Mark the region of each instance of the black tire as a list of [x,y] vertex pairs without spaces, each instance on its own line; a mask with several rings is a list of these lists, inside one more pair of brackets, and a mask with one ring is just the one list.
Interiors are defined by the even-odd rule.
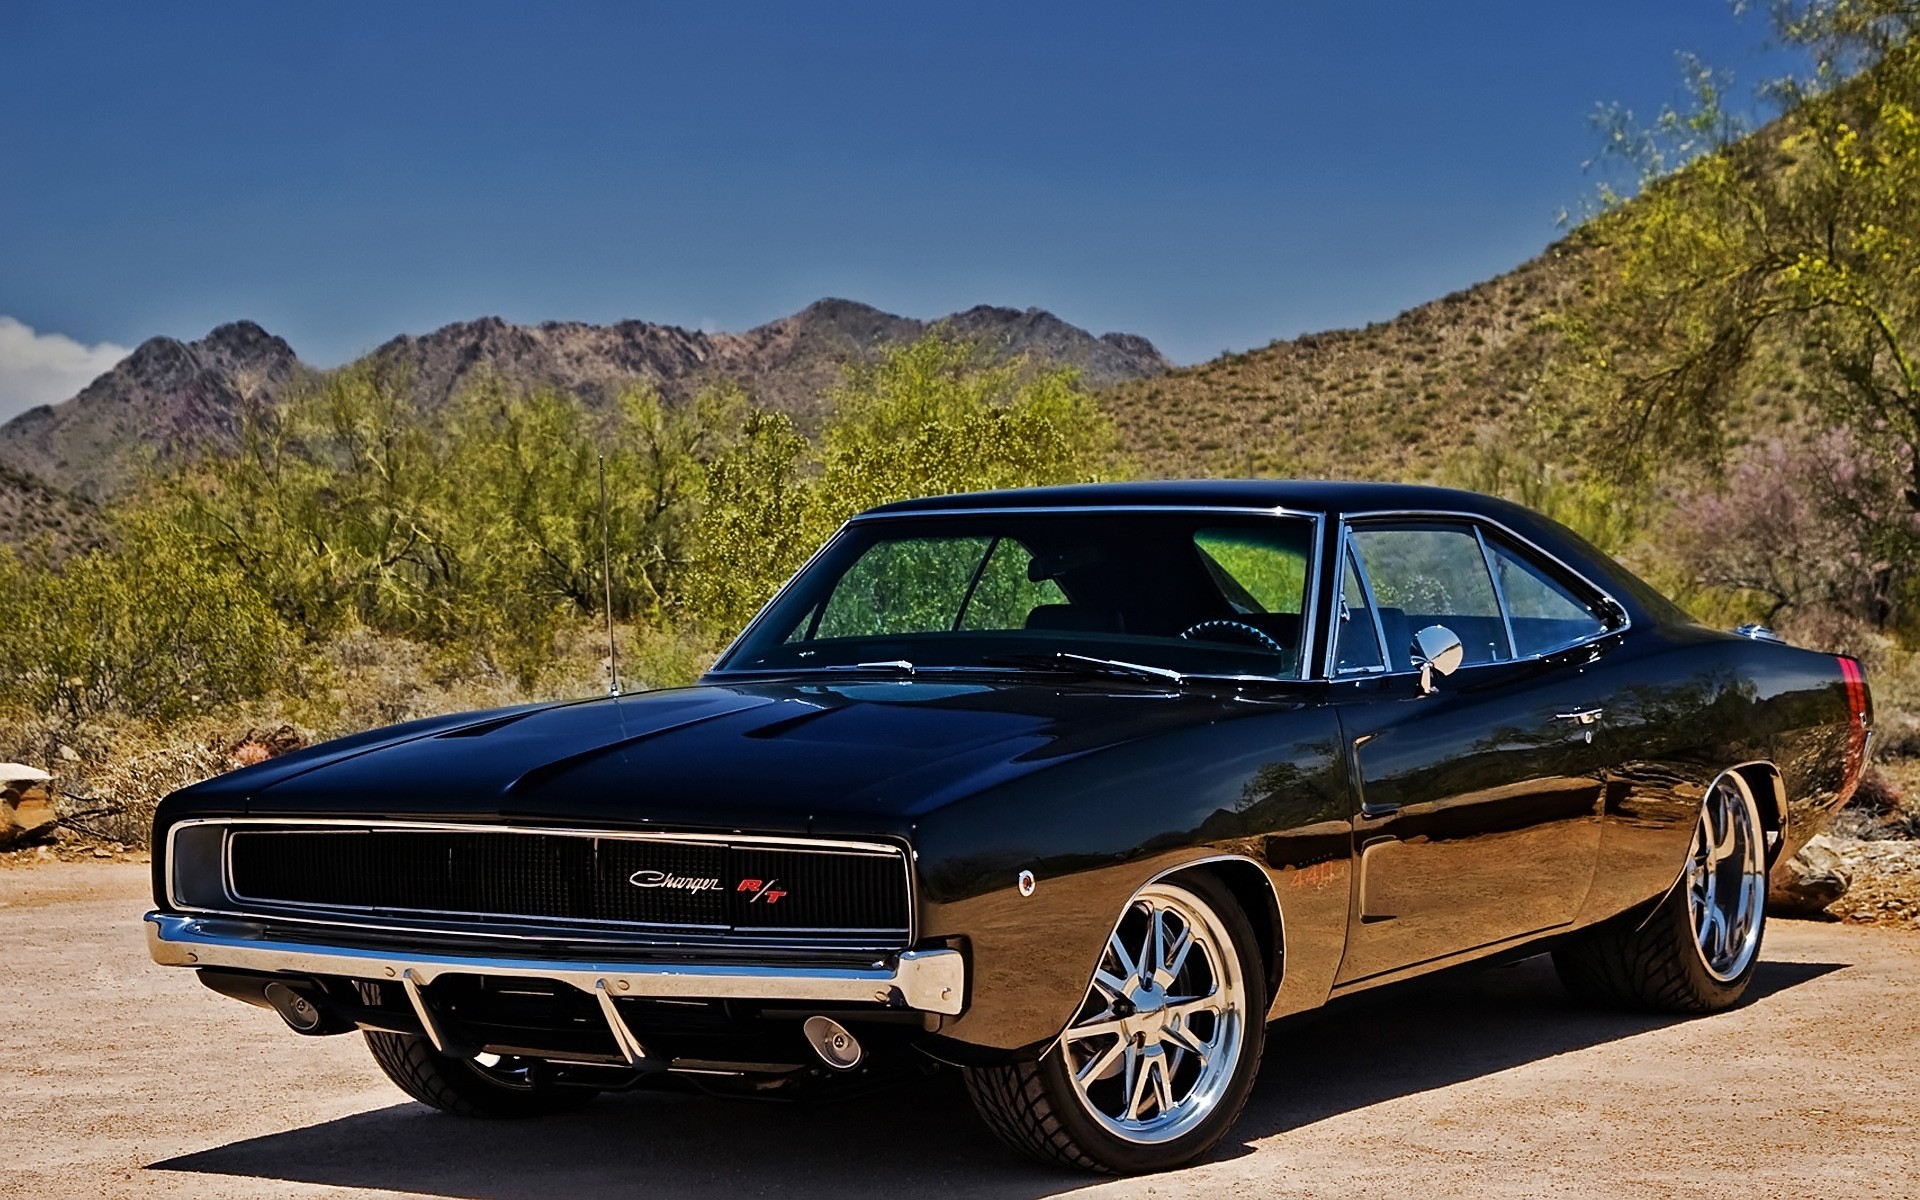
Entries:
[[[1576,998],[1610,1007],[1667,1013],[1702,1014],[1728,1009],[1743,1000],[1757,966],[1765,930],[1766,882],[1764,835],[1750,790],[1738,774],[1726,771],[1708,787],[1708,800],[1723,786],[1736,789],[1751,822],[1750,836],[1759,839],[1758,897],[1751,943],[1742,967],[1723,978],[1710,967],[1694,928],[1694,894],[1686,874],[1652,909],[1642,908],[1602,923],[1554,949],[1551,956],[1560,979]],[[1700,850],[1697,834],[1690,863]]]
[[471,1060],[439,1054],[426,1038],[369,1029],[363,1032],[371,1053],[386,1075],[412,1098],[442,1111],[464,1117],[489,1119],[533,1117],[578,1109],[597,1094],[591,1089],[559,1086],[539,1080],[531,1071],[517,1079],[512,1071],[494,1071]]
[[963,1069],[968,1092],[985,1123],[1010,1147],[1046,1163],[1106,1174],[1132,1174],[1166,1170],[1191,1162],[1216,1146],[1239,1118],[1255,1081],[1264,1047],[1266,995],[1264,968],[1252,924],[1230,892],[1210,875],[1198,873],[1162,882],[1182,890],[1212,913],[1225,932],[1245,987],[1246,1011],[1239,1025],[1238,1056],[1228,1081],[1202,1120],[1174,1139],[1144,1145],[1116,1135],[1093,1117],[1071,1079],[1067,1053],[1058,1040],[1035,1060]]

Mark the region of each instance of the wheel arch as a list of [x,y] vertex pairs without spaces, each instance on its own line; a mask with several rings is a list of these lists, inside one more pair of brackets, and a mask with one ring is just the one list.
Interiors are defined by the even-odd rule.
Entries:
[[1266,869],[1253,859],[1237,855],[1221,855],[1182,865],[1159,875],[1148,881],[1177,880],[1182,876],[1204,874],[1215,880],[1237,901],[1258,936],[1265,987],[1264,1003],[1269,1009],[1278,994],[1285,970],[1285,922],[1276,887]]
[[1753,795],[1760,814],[1763,831],[1772,836],[1766,865],[1772,866],[1787,842],[1790,818],[1784,779],[1777,767],[1769,760],[1754,760],[1728,769],[1741,777]]

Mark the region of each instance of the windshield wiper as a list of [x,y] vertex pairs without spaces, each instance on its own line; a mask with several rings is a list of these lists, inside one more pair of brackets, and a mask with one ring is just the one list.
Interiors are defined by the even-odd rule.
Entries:
[[1180,685],[1187,681],[1187,676],[1177,670],[1124,661],[1059,651],[1048,654],[1009,654],[989,656],[981,660],[990,665],[1004,665],[1103,675]]
[[912,676],[915,672],[915,664],[904,659],[866,662],[840,666],[832,669],[882,672]]

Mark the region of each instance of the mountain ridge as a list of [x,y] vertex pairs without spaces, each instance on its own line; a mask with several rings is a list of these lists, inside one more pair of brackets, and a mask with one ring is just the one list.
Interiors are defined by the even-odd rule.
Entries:
[[423,404],[441,404],[481,370],[514,384],[554,386],[593,403],[607,403],[623,386],[646,381],[674,399],[725,379],[740,383],[761,403],[809,422],[823,414],[824,398],[847,363],[867,357],[882,346],[909,342],[939,323],[1008,357],[1025,354],[1044,364],[1077,366],[1090,387],[1099,388],[1169,370],[1173,365],[1147,339],[1131,334],[1093,335],[1043,310],[979,306],[932,321],[900,316],[854,301],[826,297],[793,314],[738,333],[700,331],[633,319],[605,325],[556,321],[521,326],[493,316],[451,324],[422,335],[399,335],[365,357],[407,368]]
[[[941,323],[999,355],[1027,357],[1037,365],[1075,367],[1091,389],[1166,372],[1174,366],[1145,337],[1125,333],[1091,334],[1044,310],[978,306],[930,322],[896,315],[853,301],[827,297],[789,315],[740,333],[712,333],[635,319],[603,325],[558,320],[522,326],[492,315],[390,339],[353,363],[384,363],[404,370],[418,403],[428,408],[442,404],[469,382],[484,375],[517,387],[551,386],[600,406],[634,383],[650,384],[674,400],[726,379],[741,383],[761,404],[787,412],[806,426],[823,418],[828,394],[848,364],[864,360],[884,346],[906,343]],[[29,410],[0,426],[0,466],[91,502],[109,498],[129,484],[149,457],[162,461],[206,447],[231,445],[244,404],[272,399],[328,373],[301,362],[288,343],[249,320],[220,325],[197,341],[152,337],[68,401]],[[15,485],[0,479],[0,492],[17,492]]]
[[311,371],[299,362],[289,344],[249,320],[222,323],[196,342],[161,336],[148,339],[69,400],[28,410],[0,426],[0,464],[50,487],[94,502],[105,497],[131,476],[144,456],[168,457],[233,438],[242,404],[271,396]]

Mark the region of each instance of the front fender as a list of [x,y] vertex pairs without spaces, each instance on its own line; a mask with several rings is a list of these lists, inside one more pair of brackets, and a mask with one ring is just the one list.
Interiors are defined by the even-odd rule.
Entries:
[[[915,838],[923,900],[922,937],[964,939],[970,950],[969,1007],[962,1016],[943,1022],[941,1036],[968,1047],[1007,1052],[1045,1043],[1060,1032],[1081,1002],[1108,935],[1134,892],[1154,878],[1208,859],[1244,859],[1263,871],[1278,900],[1283,937],[1282,983],[1273,999],[1273,1013],[1316,1006],[1326,998],[1343,948],[1349,898],[1350,803],[1337,719],[1325,707],[1274,707],[1249,700],[1242,715],[1109,748],[1061,763],[945,806],[924,817]],[[1017,877],[1025,869],[1037,877],[1032,896],[1021,896]]]

